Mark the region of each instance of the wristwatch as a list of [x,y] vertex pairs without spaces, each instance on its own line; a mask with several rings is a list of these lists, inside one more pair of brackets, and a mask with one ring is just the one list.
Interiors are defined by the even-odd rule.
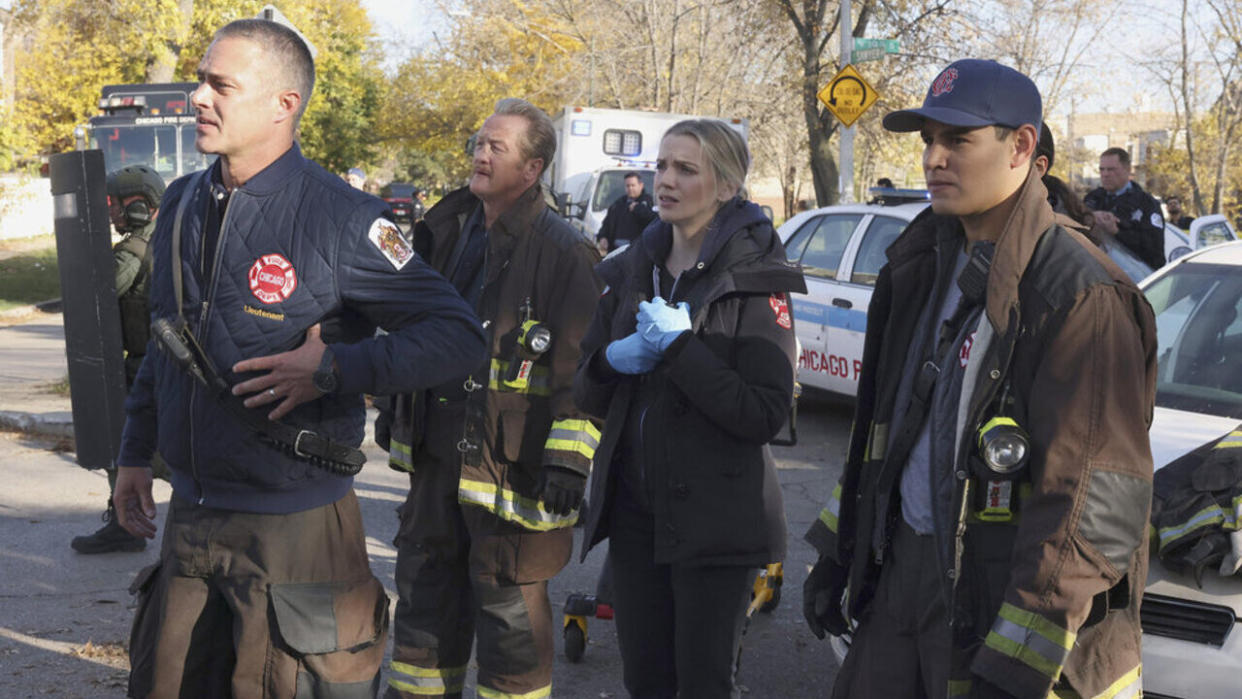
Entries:
[[330,394],[335,392],[339,386],[339,379],[333,366],[335,357],[330,347],[325,346],[323,354],[318,368],[313,375],[312,380],[314,387],[323,394]]

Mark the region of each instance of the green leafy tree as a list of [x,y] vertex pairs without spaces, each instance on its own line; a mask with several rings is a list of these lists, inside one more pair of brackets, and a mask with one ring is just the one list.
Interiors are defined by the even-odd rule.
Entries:
[[[24,39],[17,48],[15,60],[17,67],[13,115],[0,132],[0,149],[10,149],[16,159],[73,148],[73,129],[94,114],[101,89],[105,84],[145,82],[159,64],[175,65],[171,79],[191,81],[215,30],[234,19],[256,16],[265,3],[261,0],[113,0],[109,2],[85,2],[81,0],[16,0],[13,19]],[[385,82],[379,64],[382,57],[370,22],[359,0],[304,0],[286,7],[285,14],[318,50],[316,91],[302,122],[301,141],[306,155],[337,172],[374,159],[375,127]],[[187,34],[185,10],[192,12]]]

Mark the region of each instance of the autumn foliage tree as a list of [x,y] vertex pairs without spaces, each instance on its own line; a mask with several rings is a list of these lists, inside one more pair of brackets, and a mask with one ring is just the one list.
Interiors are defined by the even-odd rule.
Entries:
[[[15,96],[11,124],[3,138],[20,159],[72,149],[74,128],[95,114],[101,89],[106,84],[146,82],[153,79],[193,82],[198,64],[215,30],[234,19],[255,16],[266,3],[260,0],[114,0],[92,3],[81,0],[17,0],[13,7],[13,21],[22,40],[16,48]],[[378,49],[370,21],[358,0],[308,0],[288,4],[286,15],[318,49],[316,90],[302,123],[301,142],[306,154],[335,172],[372,159],[374,151],[374,123],[377,118],[384,81]],[[176,66],[169,74],[162,66]]]

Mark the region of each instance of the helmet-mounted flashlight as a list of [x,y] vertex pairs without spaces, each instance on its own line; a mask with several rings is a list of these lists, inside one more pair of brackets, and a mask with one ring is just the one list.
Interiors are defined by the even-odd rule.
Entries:
[[1030,452],[1030,441],[1024,430],[1010,417],[994,417],[980,429],[978,439],[979,455],[990,472],[989,476],[993,478],[1013,478],[1025,467],[1029,460]]

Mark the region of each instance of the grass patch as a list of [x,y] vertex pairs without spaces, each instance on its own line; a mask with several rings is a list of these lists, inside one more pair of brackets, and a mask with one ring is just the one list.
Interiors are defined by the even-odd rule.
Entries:
[[59,275],[55,244],[50,247],[23,251],[11,256],[0,258],[0,311],[53,299],[60,296]]
[[70,397],[70,384],[68,375],[67,375],[59,381],[49,384],[44,387],[46,392],[65,397]]

